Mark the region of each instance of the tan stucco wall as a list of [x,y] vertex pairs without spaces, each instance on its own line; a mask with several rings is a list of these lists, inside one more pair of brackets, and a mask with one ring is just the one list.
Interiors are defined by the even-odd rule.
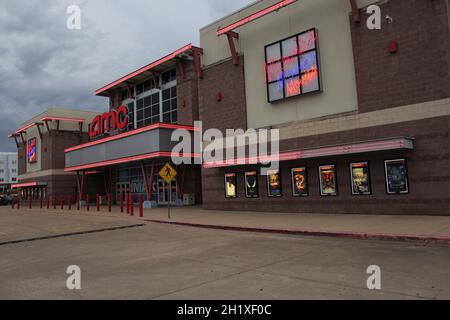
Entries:
[[[86,122],[83,126],[83,132],[89,132],[88,124],[92,122],[93,118],[100,113],[73,109],[61,108],[52,108],[42,113],[20,125],[21,128],[33,123],[39,123],[42,118],[46,116],[77,118],[86,119]],[[37,162],[29,164],[27,158],[26,161],[27,165],[26,170],[27,173],[34,173],[42,170],[42,162],[41,148],[42,144],[37,127],[33,126],[27,130],[26,134],[24,134],[25,141],[27,144],[29,139],[36,138],[37,140]],[[65,131],[79,131],[79,124],[61,121],[60,124],[60,130]],[[56,129],[57,125],[54,120],[50,125],[50,129]],[[42,133],[46,133],[47,129],[44,125],[41,129]]]
[[[248,128],[257,128],[310,119],[357,110],[357,97],[349,15],[351,11],[350,0],[302,0],[241,27],[235,30],[240,36],[237,47],[239,52],[244,54],[245,60],[245,78]],[[319,33],[320,63],[323,92],[312,95],[298,97],[274,103],[268,103],[264,71],[264,46],[304,31],[311,28],[317,28]],[[279,0],[262,0],[236,13],[206,27],[201,30],[201,46],[204,50],[203,63],[207,66],[231,57],[226,35],[218,38],[215,33],[219,27],[223,27],[271,5]],[[364,5],[372,1],[366,0],[359,4]]]

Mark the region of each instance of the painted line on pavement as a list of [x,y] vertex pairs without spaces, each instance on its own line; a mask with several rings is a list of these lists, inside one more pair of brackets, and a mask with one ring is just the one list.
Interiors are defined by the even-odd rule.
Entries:
[[8,241],[4,242],[0,242],[0,246],[29,242],[33,242],[37,241],[53,239],[58,238],[68,237],[82,235],[97,233],[115,231],[141,227],[146,225],[144,224],[135,224],[133,225],[107,228],[91,230],[87,231],[83,231],[71,233],[62,234],[45,236],[26,239]]

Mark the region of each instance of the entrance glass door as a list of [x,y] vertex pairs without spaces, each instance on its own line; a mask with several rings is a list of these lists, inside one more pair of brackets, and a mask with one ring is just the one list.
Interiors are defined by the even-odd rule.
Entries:
[[170,186],[165,180],[161,179],[158,179],[158,204],[168,204],[169,200],[169,191],[170,189],[172,193],[171,200],[171,204],[174,204],[176,200],[177,196],[177,184],[176,180],[172,180],[170,184]]
[[120,197],[122,194],[125,200],[125,196],[129,194],[130,190],[130,183],[117,183],[116,186],[116,199],[117,203],[120,203]]

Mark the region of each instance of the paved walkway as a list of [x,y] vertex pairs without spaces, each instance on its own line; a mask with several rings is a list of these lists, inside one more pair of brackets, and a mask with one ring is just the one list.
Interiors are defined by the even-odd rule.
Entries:
[[[129,217],[124,213],[120,213],[119,207],[114,207],[112,213],[107,213],[107,207],[102,207],[99,214],[93,207],[89,213],[84,208],[80,213],[73,209],[70,214],[85,216],[112,217],[130,220],[130,223],[138,223],[143,221],[157,223],[166,223],[199,227],[236,230],[241,231],[280,233],[286,233],[315,236],[325,236],[388,240],[401,240],[434,242],[450,244],[450,216],[410,216],[388,215],[356,215],[334,214],[300,214],[227,211],[204,210],[200,207],[171,208],[171,219],[168,219],[167,207],[149,210],[144,210],[144,218],[138,218],[139,212],[135,207],[134,217]],[[21,208],[21,212],[36,213],[54,212],[69,214],[68,210],[45,210]],[[18,211],[4,207],[1,211]]]
[[334,236],[358,238],[372,238],[390,240],[415,240],[450,243],[450,217],[428,216],[368,215],[320,214],[295,214],[251,212],[238,212],[203,210],[199,207],[190,207],[186,208],[172,208],[171,219],[168,219],[167,208],[161,208],[145,211],[145,220],[156,222],[190,225],[202,227],[214,227],[222,229],[231,229],[267,232],[275,232],[325,236]]

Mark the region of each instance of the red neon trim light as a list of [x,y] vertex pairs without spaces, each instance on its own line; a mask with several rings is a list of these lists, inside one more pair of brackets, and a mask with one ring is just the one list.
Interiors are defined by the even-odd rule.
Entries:
[[[39,120],[42,122],[47,121],[61,121],[68,122],[85,123],[86,121],[86,119],[79,118],[75,118],[59,117],[46,116]],[[29,129],[33,127],[39,123],[32,123],[28,125],[21,128],[16,131],[16,134],[24,133],[25,132]]]
[[105,91],[126,81],[146,71],[150,70],[155,67],[174,58],[182,53],[183,53],[194,48],[193,44],[189,44],[185,46],[164,57],[141,68],[115,81],[95,91],[95,94],[98,95]]
[[136,161],[162,157],[166,157],[193,158],[199,158],[200,156],[199,154],[189,153],[184,154],[180,154],[169,152],[154,152],[146,154],[137,156],[135,156],[122,158],[118,159],[99,162],[85,165],[70,167],[65,168],[64,171],[69,172],[74,171],[78,171],[108,166]]
[[188,126],[179,125],[162,123],[157,123],[152,125],[145,127],[137,129],[124,133],[102,139],[90,142],[80,145],[65,149],[64,152],[66,153],[78,150],[97,145],[131,136],[150,131],[163,128],[164,129],[172,129],[176,130],[181,129],[191,131],[199,131],[199,128]]
[[391,140],[379,141],[340,146],[322,148],[300,151],[284,152],[280,153],[278,157],[269,155],[264,157],[251,157],[214,162],[207,162],[202,166],[205,168],[215,168],[239,165],[243,165],[259,163],[265,163],[273,161],[282,161],[297,160],[322,157],[327,156],[333,156],[368,152],[389,150],[406,148],[406,139],[395,139]]
[[11,186],[12,189],[28,187],[31,187],[38,186],[38,183],[36,182],[32,182],[30,183],[25,183],[19,184],[15,184]]
[[24,133],[25,132],[29,129],[36,125],[36,123],[31,123],[33,124],[30,124],[21,128],[16,131],[16,134]]
[[299,1],[297,0],[285,0],[277,3],[271,6],[261,10],[226,27],[222,28],[217,31],[217,36],[220,36],[241,26],[249,23],[270,13],[280,9],[293,3]]

